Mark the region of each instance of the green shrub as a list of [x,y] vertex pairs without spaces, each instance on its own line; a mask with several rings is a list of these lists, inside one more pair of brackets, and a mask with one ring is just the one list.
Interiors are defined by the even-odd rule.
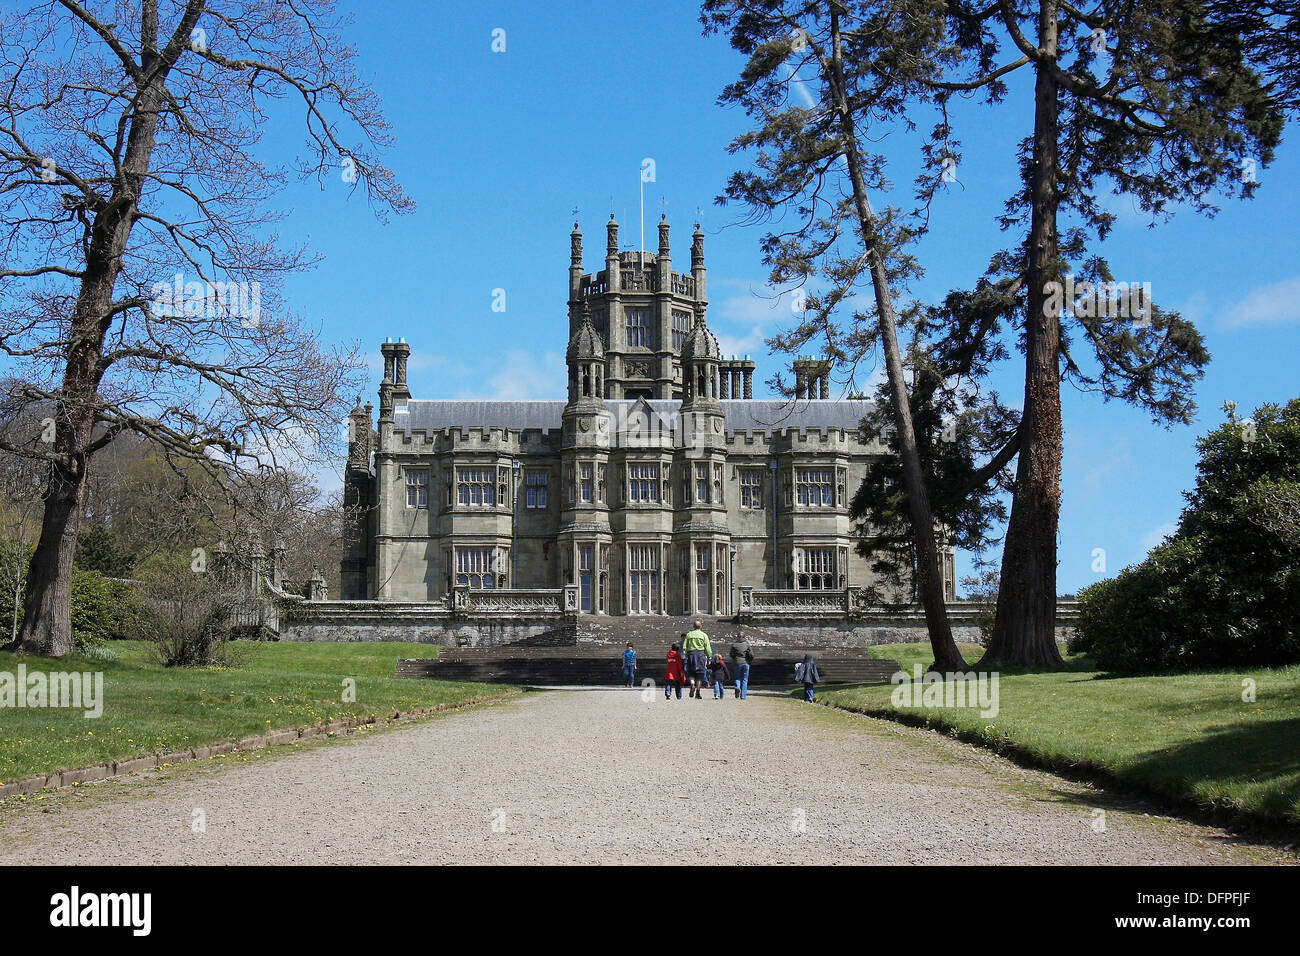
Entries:
[[73,565],[80,570],[97,571],[109,578],[127,578],[132,575],[136,562],[135,555],[126,549],[112,530],[100,523],[88,523],[79,531]]
[[1294,521],[1290,511],[1300,477],[1300,402],[1297,398],[1283,408],[1266,404],[1251,419],[1240,421],[1231,414],[1228,422],[1199,441],[1198,479],[1174,537],[1153,549],[1145,561],[1087,589],[1079,594],[1080,620],[1071,649],[1094,656],[1100,668],[1130,672],[1153,672],[1213,668],[1282,666],[1300,661],[1300,553],[1294,545]]
[[110,579],[95,571],[74,570],[72,586],[71,619],[74,643],[78,649],[101,646],[107,641],[138,636],[137,622],[142,614],[132,583]]

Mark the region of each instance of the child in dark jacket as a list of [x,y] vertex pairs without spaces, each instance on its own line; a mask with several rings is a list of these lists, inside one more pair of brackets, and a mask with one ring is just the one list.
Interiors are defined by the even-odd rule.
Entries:
[[714,699],[722,699],[724,695],[723,689],[724,683],[730,683],[731,679],[729,668],[723,659],[721,654],[715,654],[714,660],[709,664],[710,678],[714,692]]
[[814,702],[815,686],[820,680],[820,676],[813,653],[806,653],[801,664],[796,666],[796,678],[802,682],[804,689],[803,701],[808,702]]

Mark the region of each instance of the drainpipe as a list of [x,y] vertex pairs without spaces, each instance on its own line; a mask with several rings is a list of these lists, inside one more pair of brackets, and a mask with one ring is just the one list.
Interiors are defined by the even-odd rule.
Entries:
[[729,554],[730,558],[729,571],[729,588],[728,592],[729,604],[729,612],[732,616],[736,613],[735,602],[735,590],[734,569],[737,552],[737,545],[733,541],[729,543]]
[[517,578],[517,562],[518,558],[517,539],[517,519],[519,488],[519,482],[521,463],[518,458],[513,458],[512,463],[512,509],[511,532],[512,539],[511,554],[511,564],[510,587],[513,589],[518,587]]
[[777,546],[777,479],[778,461],[774,457],[769,463],[771,482],[772,524],[772,587],[775,591],[778,587],[778,576],[779,560]]

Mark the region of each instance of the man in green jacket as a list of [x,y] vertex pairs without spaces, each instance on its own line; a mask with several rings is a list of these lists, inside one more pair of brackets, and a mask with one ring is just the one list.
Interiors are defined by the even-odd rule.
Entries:
[[687,633],[683,641],[682,650],[687,662],[687,675],[691,684],[691,697],[702,699],[701,688],[707,680],[707,666],[712,657],[711,643],[707,635],[702,629],[701,621],[695,620],[694,629]]

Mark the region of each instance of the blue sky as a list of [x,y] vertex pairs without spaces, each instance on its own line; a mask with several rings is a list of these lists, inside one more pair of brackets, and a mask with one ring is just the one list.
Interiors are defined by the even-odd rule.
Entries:
[[[653,158],[657,181],[646,184],[647,243],[663,208],[669,213],[674,261],[688,263],[691,223],[702,206],[710,293],[709,321],[727,351],[753,354],[763,379],[776,367],[761,342],[790,316],[787,302],[771,300],[759,254],[762,226],[738,226],[741,213],[712,203],[739,161],[724,146],[748,122],[741,112],[716,106],[717,95],[742,64],[723,37],[702,37],[694,3],[678,2],[619,7],[596,3],[451,5],[401,1],[353,5],[358,17],[349,35],[363,70],[380,94],[397,140],[387,158],[419,209],[383,226],[342,181],[300,184],[283,196],[285,240],[307,239],[326,259],[320,268],[289,279],[289,299],[332,340],[359,340],[378,369],[378,345],[386,336],[404,336],[413,348],[409,377],[415,397],[557,398],[563,394],[569,232],[578,206],[590,272],[598,268],[610,209],[621,223],[623,243],[637,243],[639,166]],[[1063,593],[1095,581],[1093,549],[1105,549],[1107,575],[1140,558],[1174,523],[1195,473],[1194,439],[1220,422],[1225,398],[1247,409],[1297,396],[1296,356],[1300,351],[1300,271],[1292,229],[1300,217],[1300,153],[1288,142],[1273,166],[1260,171],[1261,190],[1253,203],[1226,202],[1214,221],[1186,213],[1152,230],[1125,198],[1112,200],[1120,222],[1104,248],[1118,279],[1151,282],[1154,300],[1197,321],[1214,359],[1196,390],[1199,411],[1195,425],[1162,429],[1137,410],[1065,388],[1065,445],[1059,579]],[[911,293],[929,301],[980,276],[991,253],[1009,243],[993,221],[1014,185],[1013,151],[1027,124],[1025,77],[1012,77],[1013,96],[997,110],[971,104],[954,114],[963,154],[956,184],[934,206],[932,230],[917,251],[928,272]],[[880,147],[897,164],[897,203],[906,204],[915,170],[916,138],[896,133]],[[292,152],[297,131],[291,111],[266,146]],[[1012,368],[1000,387],[1016,405],[1022,392]],[[492,52],[492,30],[505,30],[505,53]],[[506,312],[492,312],[492,294],[505,289]]]

